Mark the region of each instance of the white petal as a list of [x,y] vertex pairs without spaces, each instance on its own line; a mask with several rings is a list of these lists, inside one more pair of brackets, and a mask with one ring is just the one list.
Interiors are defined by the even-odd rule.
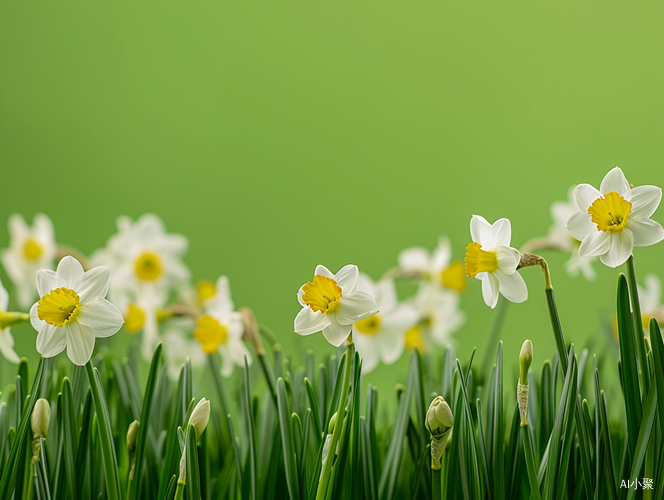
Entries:
[[471,219],[470,226],[471,237],[473,241],[479,244],[486,249],[492,249],[494,240],[492,227],[484,217],[476,215],[473,215]]
[[427,271],[429,267],[429,253],[425,248],[419,247],[414,247],[403,250],[398,256],[398,265],[401,270],[408,272],[418,272],[423,273]]
[[9,302],[9,295],[8,293],[2,284],[2,282],[0,279],[0,312],[7,311]]
[[154,309],[148,308],[145,312],[146,317],[144,326],[143,327],[141,347],[141,355],[146,362],[150,362],[159,339],[159,327]]
[[493,231],[493,248],[501,246],[505,246],[509,247],[511,240],[511,224],[509,220],[505,218],[501,218],[494,223],[492,227]]
[[298,289],[297,297],[298,301],[302,307],[307,307],[307,306],[303,300],[302,297],[304,294],[305,293],[302,287],[300,287],[299,291]]
[[373,370],[379,364],[378,345],[380,344],[374,336],[365,335],[353,328],[353,339],[357,349],[361,356],[362,360],[362,372],[367,373]]
[[92,331],[88,326],[84,325],[77,321],[75,321],[62,327],[65,331],[67,347],[67,355],[72,362],[79,366],[85,365],[90,359],[94,349],[95,337]]
[[334,274],[326,267],[322,265],[317,265],[315,269],[314,275],[319,275],[324,276],[330,278],[334,278]]
[[359,279],[358,290],[359,290],[368,294],[377,299],[378,292],[376,289],[376,285],[374,282],[367,274],[360,272],[359,275]]
[[80,278],[84,273],[84,269],[78,260],[71,256],[64,256],[59,263],[56,272],[65,283],[65,286],[70,289],[76,289]]
[[339,299],[340,303],[339,308],[335,315],[338,322],[343,325],[350,325],[360,320],[378,313],[378,306],[374,298],[363,292],[357,291],[349,295],[344,295]]
[[5,328],[7,329],[0,330],[0,351],[5,358],[11,363],[18,364],[20,360],[20,358],[17,354],[14,349],[14,340],[10,332],[10,328]]
[[217,280],[215,287],[216,293],[214,299],[220,302],[226,310],[231,311],[235,309],[231,294],[229,279],[227,276],[220,276]]
[[434,250],[431,257],[431,269],[435,272],[440,272],[448,267],[452,258],[452,248],[448,237],[441,237],[437,246]]
[[39,332],[36,341],[36,349],[43,357],[47,358],[54,357],[65,349],[66,345],[66,333],[64,327],[57,327],[43,322],[43,326]]
[[583,241],[587,236],[598,231],[596,224],[592,222],[592,218],[590,214],[582,212],[577,212],[571,216],[567,222],[567,229],[570,235],[579,241]]
[[104,298],[107,294],[110,282],[110,277],[111,273],[110,268],[104,266],[100,266],[89,270],[83,274],[80,278],[76,291],[80,298],[81,303],[85,303],[97,297]]
[[386,328],[395,328],[404,331],[413,326],[419,317],[417,312],[409,303],[401,303],[392,310],[386,311],[381,311],[381,317]]
[[496,307],[499,295],[499,281],[493,274],[489,273],[480,273],[476,276],[483,274],[482,281],[482,290],[483,298],[486,304],[493,309]]
[[330,322],[328,316],[319,311],[314,311],[309,307],[307,306],[302,308],[302,309],[297,315],[294,322],[294,331],[301,335],[309,335],[323,330]]
[[33,328],[39,333],[47,323],[39,318],[38,313],[38,303],[34,303],[30,310],[30,321]]
[[496,253],[498,270],[505,274],[510,275],[514,273],[520,261],[521,255],[517,249],[506,246],[500,246],[496,248]]
[[527,300],[528,294],[526,283],[518,271],[510,275],[506,275],[499,271],[498,270],[495,274],[500,284],[500,293],[507,299],[515,303],[520,303]]
[[662,196],[662,192],[661,188],[654,186],[639,186],[629,191],[625,197],[626,200],[632,203],[632,208],[628,218],[628,223],[630,220],[642,220],[651,217],[658,207],[661,201]]
[[64,279],[55,272],[50,270],[41,269],[37,271],[36,278],[36,283],[39,296],[42,297],[57,288],[66,287],[66,283]]
[[40,213],[35,215],[34,220],[33,218],[35,232],[39,240],[43,243],[48,244],[52,244],[54,241],[54,230],[52,222],[49,217],[42,213]]
[[661,282],[658,276],[651,274],[647,274],[644,279],[644,287],[639,287],[639,296],[644,314],[652,313],[653,312],[660,308],[661,296]]
[[610,192],[617,192],[620,196],[624,196],[630,190],[630,186],[622,171],[619,167],[615,167],[605,175],[600,186],[600,191],[602,194],[606,194]]
[[386,330],[384,333],[385,339],[378,344],[381,361],[386,364],[391,364],[397,361],[401,356],[405,348],[405,330],[397,329]]
[[600,260],[607,266],[614,268],[626,262],[632,253],[634,246],[634,238],[632,232],[628,229],[623,229],[622,231],[614,232],[610,237],[610,249],[604,254],[600,256]]
[[114,335],[121,328],[124,321],[123,316],[116,306],[104,298],[97,296],[91,301],[85,304],[81,305],[81,314],[78,321],[91,328],[95,337],[108,337]]
[[340,325],[334,317],[330,319],[330,324],[322,330],[323,335],[325,336],[326,340],[336,347],[339,347],[347,338],[351,331],[351,325]]
[[384,313],[391,311],[396,307],[398,302],[396,288],[394,281],[391,279],[384,279],[379,281],[376,285],[374,294],[368,293],[375,298],[380,310]]
[[333,278],[342,290],[342,294],[350,294],[358,290],[359,284],[359,271],[357,265],[346,265],[340,269],[336,275]]
[[23,242],[28,238],[29,233],[29,229],[22,215],[14,213],[10,215],[8,219],[8,227],[10,238],[10,243],[22,246]]
[[634,245],[639,247],[648,246],[658,243],[664,239],[664,230],[659,223],[650,219],[647,219],[642,221],[628,221],[627,228],[629,230],[633,233]]
[[590,257],[604,254],[610,250],[610,237],[607,231],[597,231],[589,235],[583,240],[579,248],[579,255],[582,257]]
[[163,235],[165,232],[165,227],[163,222],[160,217],[155,214],[147,213],[137,219],[135,226],[136,232],[143,237],[154,237]]
[[592,186],[588,184],[581,184],[576,187],[574,194],[576,202],[579,208],[582,212],[586,212],[593,202],[603,196],[597,189]]

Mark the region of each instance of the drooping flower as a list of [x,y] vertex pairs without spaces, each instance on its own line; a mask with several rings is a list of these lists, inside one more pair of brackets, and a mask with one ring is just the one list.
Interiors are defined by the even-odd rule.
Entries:
[[375,299],[366,293],[359,290],[359,271],[356,265],[347,265],[340,269],[338,273],[334,274],[321,264],[315,268],[314,279],[300,287],[297,296],[302,308],[296,317],[294,323],[294,331],[301,335],[308,335],[321,331],[327,340],[333,345],[338,347],[346,340],[352,329],[353,324],[377,313],[379,309]]
[[120,329],[124,321],[121,313],[112,303],[105,299],[109,287],[110,277],[110,269],[104,266],[96,267],[85,272],[79,261],[70,256],[66,256],[59,263],[56,271],[42,270],[37,271],[37,287],[40,298],[30,309],[31,324],[38,332],[36,343],[37,351],[47,359],[58,354],[66,348],[69,359],[76,365],[85,365],[92,355],[96,338],[102,338],[112,336]]
[[9,217],[8,225],[10,240],[8,249],[2,250],[2,264],[15,287],[19,307],[23,310],[27,310],[32,304],[37,293],[35,282],[35,276],[38,269],[52,269],[57,250],[54,236],[54,229],[51,221],[45,214],[37,214],[34,218],[32,227],[28,226],[22,216],[18,214],[14,214]]
[[466,247],[465,268],[467,275],[481,280],[483,297],[486,304],[495,309],[500,292],[506,299],[517,303],[524,302],[527,298],[527,288],[525,282],[517,270],[520,260],[520,253],[517,249],[510,247],[511,237],[511,222],[505,218],[497,220],[494,224],[490,224],[481,216],[473,215],[470,225],[472,242]]
[[241,314],[235,310],[227,277],[221,276],[217,282],[216,295],[205,303],[204,314],[197,318],[194,336],[200,343],[203,352],[207,354],[214,354],[218,352],[222,358],[222,376],[229,377],[232,373],[235,366],[244,366],[245,356],[251,363],[251,356],[249,351],[242,340],[244,329]]
[[417,321],[418,316],[412,305],[407,303],[398,303],[395,284],[390,278],[375,282],[364,273],[360,273],[359,282],[359,290],[375,298],[380,312],[359,321],[353,324],[353,339],[359,352],[363,359],[363,372],[369,372],[375,368],[381,360],[384,364],[391,364],[398,360],[402,354],[405,346],[404,333]]
[[414,247],[403,250],[398,257],[399,269],[405,273],[423,277],[432,283],[461,293],[466,289],[466,277],[463,264],[458,260],[452,260],[452,251],[448,237],[442,237],[438,245],[430,255],[426,248]]
[[2,321],[6,316],[9,303],[9,295],[0,280],[0,353],[9,361],[16,364],[19,363],[20,359],[14,349],[14,340],[11,333],[11,329],[9,325],[10,321]]
[[662,195],[661,188],[654,186],[641,186],[632,188],[619,167],[615,167],[603,179],[599,190],[588,184],[579,184],[575,190],[575,197],[579,210],[568,220],[567,227],[571,235],[581,242],[579,253],[580,257],[598,256],[605,265],[615,268],[628,260],[635,246],[647,246],[655,244],[664,239],[664,230],[660,224],[650,219],[659,205]]

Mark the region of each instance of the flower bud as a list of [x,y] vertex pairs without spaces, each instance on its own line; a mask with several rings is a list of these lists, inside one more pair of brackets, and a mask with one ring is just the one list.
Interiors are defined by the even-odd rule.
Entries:
[[196,406],[193,411],[188,421],[188,425],[193,425],[195,429],[196,435],[196,439],[198,440],[205,429],[208,423],[210,414],[210,402],[203,397]]
[[449,430],[454,424],[454,419],[449,405],[442,396],[437,396],[431,403],[426,416],[426,427],[433,436],[440,436]]
[[519,358],[520,368],[520,383],[524,385],[528,385],[528,372],[530,367],[532,363],[533,355],[533,347],[532,342],[528,339],[526,339],[523,344],[521,349]]
[[34,436],[41,438],[46,438],[50,421],[51,411],[49,402],[45,398],[41,398],[36,401],[31,418],[31,425]]
[[137,443],[137,438],[140,425],[139,421],[135,420],[129,426],[126,438],[126,444],[128,453],[130,457],[134,454],[136,449]]

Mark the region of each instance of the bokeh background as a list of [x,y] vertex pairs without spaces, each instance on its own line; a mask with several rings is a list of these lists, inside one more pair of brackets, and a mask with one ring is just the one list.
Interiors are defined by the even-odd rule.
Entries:
[[[320,335],[303,338],[293,334],[292,320],[299,309],[295,294],[320,262],[335,270],[351,262],[375,278],[396,264],[397,252],[411,245],[434,247],[440,234],[450,235],[456,258],[463,259],[471,214],[512,219],[514,246],[548,231],[550,202],[564,199],[570,186],[584,181],[597,185],[610,167],[621,165],[631,183],[664,185],[664,6],[652,3],[586,2],[333,2],[58,2],[0,2],[0,221],[16,211],[30,218],[41,210],[52,217],[58,240],[87,253],[105,244],[119,215],[160,214],[170,231],[185,234],[191,239],[187,261],[196,279],[229,275],[236,305],[253,307],[258,319],[273,329],[287,352],[298,358],[310,347],[321,357],[334,351]],[[562,266],[567,256],[548,253],[567,340],[582,345],[612,319],[617,271],[597,264],[596,282],[568,278]],[[536,367],[554,351],[539,270],[524,270],[531,299],[509,308],[503,331],[506,365],[515,367],[521,342],[528,336],[535,341]],[[468,320],[456,337],[457,352],[464,361],[476,345],[481,354],[494,313],[482,301],[479,282],[471,281],[461,301]],[[636,250],[637,272],[663,275],[663,245]],[[394,367],[382,367],[365,378],[385,390],[406,379],[406,358]],[[19,354],[35,359],[35,332],[28,326],[13,329]],[[5,227],[0,229],[0,248],[8,245]],[[653,218],[664,223],[663,208]]]

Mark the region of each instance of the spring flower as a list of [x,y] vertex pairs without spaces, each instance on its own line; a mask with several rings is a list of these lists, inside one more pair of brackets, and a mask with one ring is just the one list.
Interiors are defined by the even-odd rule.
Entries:
[[481,280],[483,297],[486,304],[492,308],[496,306],[500,292],[506,299],[517,303],[524,302],[527,298],[527,287],[522,277],[516,270],[520,260],[520,253],[517,249],[510,247],[511,235],[511,222],[505,218],[497,220],[494,224],[490,224],[481,216],[473,215],[470,225],[472,241],[466,248],[465,267],[467,275]]
[[465,316],[459,307],[459,295],[426,283],[420,286],[415,296],[410,300],[417,313],[418,319],[416,323],[404,332],[404,339],[406,348],[411,351],[416,348],[421,352],[429,350],[431,343],[442,346],[447,345],[450,341],[453,333],[465,323]]
[[202,366],[205,360],[205,356],[198,341],[190,337],[194,322],[192,318],[175,318],[170,320],[164,330],[162,335],[164,359],[167,366],[167,373],[170,379],[175,382],[178,380],[181,369],[188,357],[193,369]]
[[193,425],[196,433],[196,439],[199,439],[207,426],[210,414],[210,402],[203,397],[197,404],[189,418],[188,425]]
[[27,310],[32,304],[37,293],[34,276],[39,268],[51,269],[57,252],[57,247],[54,238],[54,229],[51,221],[45,214],[37,214],[34,218],[32,227],[28,226],[22,216],[18,214],[14,214],[9,217],[8,225],[10,240],[9,248],[2,251],[1,259],[6,272],[16,289],[16,293],[19,306],[22,310]]
[[647,246],[655,244],[664,239],[664,230],[660,224],[650,219],[660,203],[662,195],[661,188],[654,186],[641,186],[632,188],[619,167],[615,167],[603,178],[599,191],[589,184],[579,184],[575,190],[575,197],[579,210],[568,220],[567,227],[571,235],[581,242],[579,253],[581,257],[598,256],[605,265],[615,268],[628,260],[635,246]]
[[315,270],[314,279],[310,282],[306,283],[299,289],[297,297],[302,309],[295,318],[294,325],[294,331],[301,335],[308,335],[321,331],[327,340],[333,345],[339,347],[346,339],[351,332],[352,324],[374,315],[378,312],[378,306],[373,297],[359,290],[359,271],[356,265],[345,265],[337,274],[333,274],[324,266],[318,265]]
[[116,303],[123,315],[125,331],[131,335],[142,331],[141,344],[141,353],[143,358],[149,362],[159,341],[159,322],[165,314],[166,300],[165,296],[150,289],[145,289],[135,286],[128,286],[123,288],[123,293],[115,293]]
[[415,247],[407,249],[401,252],[398,257],[399,268],[403,273],[423,276],[434,284],[462,293],[466,287],[466,277],[463,264],[457,260],[452,260],[452,252],[450,243],[448,237],[440,238],[437,248],[430,254],[425,248],[419,247]]
[[40,442],[41,439],[46,439],[50,422],[51,410],[48,400],[41,398],[36,401],[31,418],[31,426],[33,434],[32,447],[34,457],[38,457],[41,443]]
[[110,283],[110,269],[106,267],[96,267],[85,272],[79,261],[70,256],[65,256],[59,263],[56,271],[42,270],[37,271],[37,287],[40,300],[32,306],[30,313],[32,326],[38,331],[36,344],[37,350],[42,356],[49,358],[58,354],[66,348],[68,357],[75,365],[85,365],[92,355],[96,338],[110,337],[121,328],[124,321],[119,310],[105,298]]
[[417,321],[418,315],[411,304],[398,302],[395,285],[391,279],[384,279],[376,283],[364,273],[360,273],[359,282],[359,290],[375,298],[380,312],[359,321],[353,324],[353,339],[363,359],[363,372],[369,372],[375,368],[380,360],[386,364],[391,364],[400,358],[405,346],[404,332]]
[[241,314],[234,309],[227,277],[223,276],[217,281],[215,297],[205,302],[204,314],[197,318],[194,333],[194,337],[200,342],[203,352],[207,354],[214,354],[218,352],[222,358],[222,376],[229,377],[232,373],[235,365],[244,366],[245,357],[251,362],[251,355],[242,340],[244,330]]
[[16,364],[19,363],[20,359],[14,349],[14,340],[11,333],[12,313],[7,313],[9,302],[9,295],[0,280],[0,353],[9,361]]
[[644,281],[644,285],[638,287],[641,306],[644,329],[648,332],[650,318],[655,318],[659,324],[664,323],[664,305],[661,301],[661,281],[657,275],[650,274],[645,276]]
[[431,468],[436,470],[441,468],[441,457],[454,424],[454,418],[450,406],[441,396],[437,396],[431,403],[426,415],[425,426],[429,432],[431,437]]

